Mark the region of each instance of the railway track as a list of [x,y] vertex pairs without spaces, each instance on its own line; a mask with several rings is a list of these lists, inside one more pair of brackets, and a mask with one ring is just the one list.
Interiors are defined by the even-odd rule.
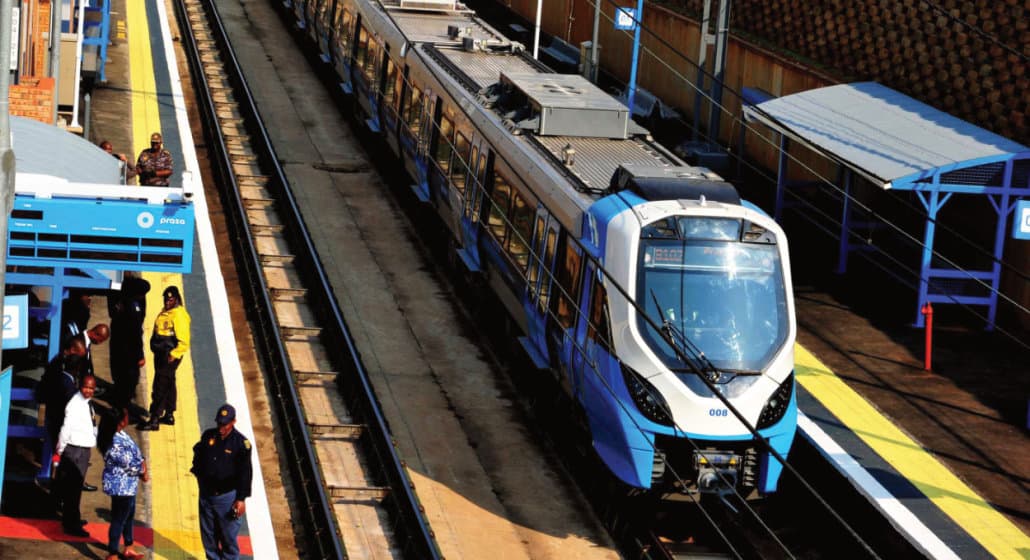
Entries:
[[213,170],[222,197],[248,310],[276,413],[280,449],[294,494],[293,514],[300,532],[296,540],[302,558],[376,557],[437,558],[440,553],[394,447],[361,362],[253,100],[214,5],[204,0],[181,0],[175,5],[184,45],[190,66]]

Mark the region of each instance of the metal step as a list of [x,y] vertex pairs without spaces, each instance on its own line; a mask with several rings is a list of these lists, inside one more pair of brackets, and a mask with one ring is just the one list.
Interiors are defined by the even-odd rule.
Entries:
[[285,254],[259,254],[259,258],[262,264],[268,264],[291,263],[295,260],[295,255]]
[[338,440],[345,439],[352,440],[357,439],[363,434],[366,429],[366,425],[354,424],[327,424],[309,423],[308,425],[311,436],[317,439],[329,439]]
[[379,502],[385,499],[390,493],[390,489],[385,487],[355,487],[327,485],[330,495],[335,503],[360,502]]
[[316,338],[320,336],[322,331],[322,327],[316,327],[297,325],[286,325],[280,324],[279,327],[283,337],[289,339],[305,339]]

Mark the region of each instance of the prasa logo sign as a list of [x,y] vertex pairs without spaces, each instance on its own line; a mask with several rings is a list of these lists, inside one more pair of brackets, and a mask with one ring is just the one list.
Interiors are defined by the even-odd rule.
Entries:
[[170,217],[162,217],[159,222],[161,224],[186,225],[186,221],[182,218]]

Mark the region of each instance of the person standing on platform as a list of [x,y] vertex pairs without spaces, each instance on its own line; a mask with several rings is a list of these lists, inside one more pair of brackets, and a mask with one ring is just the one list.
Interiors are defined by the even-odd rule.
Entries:
[[[115,408],[113,414],[106,415],[102,421],[97,441],[104,458],[103,483],[104,492],[111,497],[111,520],[108,537],[108,555],[106,560],[132,559],[144,558],[143,554],[133,549],[134,537],[133,529],[138,485],[140,480],[148,482],[149,474],[145,460],[138,446],[124,430],[129,423],[129,414],[127,408]],[[120,549],[119,544],[124,539],[124,549]]]
[[59,458],[57,484],[62,502],[62,527],[65,534],[78,537],[90,536],[83,528],[85,522],[81,519],[80,508],[81,495],[92,448],[97,444],[96,431],[91,400],[96,388],[96,380],[92,375],[85,375],[82,380],[79,392],[71,398],[65,408],[65,418],[59,434],[55,457]]
[[111,294],[108,300],[109,305],[111,340],[110,363],[111,375],[114,386],[110,401],[114,409],[126,408],[134,398],[140,375],[140,370],[146,363],[143,342],[143,326],[145,315],[145,295],[150,291],[150,284],[146,280],[126,273],[119,292]]
[[76,337],[83,341],[86,349],[85,359],[86,365],[86,374],[95,375],[94,365],[92,358],[92,346],[105,343],[110,338],[110,329],[107,324],[99,323],[83,333],[77,334]]
[[37,386],[35,397],[37,401],[45,406],[45,427],[52,446],[56,447],[60,431],[64,422],[65,406],[78,390],[78,381],[83,373],[86,349],[82,339],[76,337],[64,340],[62,351],[49,362]]
[[85,331],[89,322],[91,314],[91,306],[92,296],[84,291],[77,289],[70,289],[68,298],[63,300],[61,306],[61,318],[62,322],[61,339],[75,336]]
[[116,153],[113,150],[113,144],[109,141],[105,139],[100,142],[99,147],[119,161],[122,162],[126,184],[137,175],[135,166],[127,160],[126,154]]
[[142,151],[139,156],[136,165],[136,169],[141,186],[161,186],[166,187],[170,185],[170,177],[173,171],[173,160],[169,151],[162,149],[163,139],[159,132],[154,132],[151,136],[151,147]]
[[163,292],[164,308],[156,318],[150,341],[155,372],[149,412],[149,421],[139,427],[143,430],[158,430],[160,424],[175,425],[174,414],[176,409],[177,397],[175,373],[190,345],[190,317],[183,305],[182,297],[177,286],[168,286]]
[[236,412],[233,406],[224,403],[216,412],[216,427],[206,430],[193,449],[194,454],[191,471],[197,478],[199,489],[199,511],[202,542],[208,559],[239,559],[239,549],[237,538],[246,509],[244,500],[250,496],[253,472],[250,441],[235,429]]

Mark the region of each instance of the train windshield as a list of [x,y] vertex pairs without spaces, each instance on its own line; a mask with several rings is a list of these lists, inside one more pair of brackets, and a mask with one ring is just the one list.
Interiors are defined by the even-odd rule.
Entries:
[[[719,218],[677,217],[645,227],[642,233],[637,301],[655,323],[671,332],[674,338],[683,337],[697,348],[720,370],[745,374],[759,373],[786,341],[789,328],[786,293],[781,262],[773,233],[745,221]],[[664,338],[640,315],[637,325],[651,347],[670,369],[682,371],[685,367]]]

